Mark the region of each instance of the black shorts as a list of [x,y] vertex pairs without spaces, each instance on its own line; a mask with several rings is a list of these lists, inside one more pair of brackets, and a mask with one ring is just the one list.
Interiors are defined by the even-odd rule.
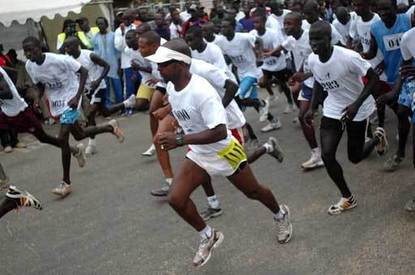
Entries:
[[292,70],[284,69],[279,71],[274,71],[262,70],[265,77],[269,79],[271,79],[274,77],[279,81],[284,83],[288,81],[292,74],[291,71]]

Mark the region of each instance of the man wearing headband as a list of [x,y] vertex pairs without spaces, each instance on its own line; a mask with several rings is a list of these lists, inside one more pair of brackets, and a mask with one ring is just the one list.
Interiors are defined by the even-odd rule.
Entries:
[[214,248],[218,247],[223,240],[223,234],[207,225],[199,215],[190,196],[194,190],[208,179],[208,175],[223,175],[248,197],[259,201],[272,211],[277,225],[277,236],[280,243],[288,242],[292,234],[292,226],[289,220],[289,211],[287,206],[283,205],[279,206],[271,191],[258,183],[247,162],[247,158],[243,148],[237,140],[231,136],[230,132],[227,128],[226,113],[220,97],[211,84],[203,78],[189,72],[191,60],[190,56],[182,53],[183,49],[190,51],[184,41],[174,40],[168,42],[159,48],[154,55],[148,57],[148,59],[158,64],[158,69],[163,79],[168,83],[166,89],[173,114],[184,131],[183,135],[172,132],[163,132],[156,135],[155,140],[164,150],[170,150],[183,145],[188,145],[190,149],[177,174],[174,178],[169,195],[169,202],[173,209],[187,222],[200,233],[201,239],[199,248],[193,260],[194,266],[201,266],[207,263]]

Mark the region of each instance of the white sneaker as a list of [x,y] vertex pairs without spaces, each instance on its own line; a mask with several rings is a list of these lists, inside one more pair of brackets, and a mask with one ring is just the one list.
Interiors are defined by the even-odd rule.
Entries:
[[212,236],[209,238],[203,239],[201,240],[197,251],[196,254],[193,259],[193,265],[196,267],[200,267],[206,264],[210,258],[213,250],[216,248],[223,242],[224,236],[220,231],[215,231],[217,230],[212,229]]
[[95,145],[88,144],[85,150],[85,154],[88,156],[90,156],[97,153],[97,150]]
[[81,143],[80,143],[76,145],[76,148],[79,150],[75,153],[73,153],[73,155],[77,160],[79,167],[81,167],[81,168],[85,166],[86,162],[85,149],[83,144]]
[[300,118],[296,117],[292,120],[292,123],[297,124],[301,123],[299,121],[299,119]]
[[278,242],[282,244],[286,243],[291,239],[293,231],[292,225],[290,221],[290,212],[288,206],[284,205],[281,205],[280,208],[285,212],[284,217],[280,220],[275,219],[275,220],[277,227],[277,238]]
[[117,139],[119,143],[125,142],[124,141],[125,139],[123,130],[120,128],[118,123],[117,120],[113,119],[109,121],[108,124],[109,125],[113,128],[113,133],[112,133]]
[[267,125],[261,129],[261,132],[265,132],[264,133],[279,129],[280,127],[281,129],[282,125],[280,121],[281,120],[277,120],[272,122],[271,122]]
[[262,100],[264,102],[264,106],[260,107],[259,112],[260,115],[259,120],[260,122],[264,122],[268,119],[269,107],[269,101],[265,100],[266,101]]
[[342,213],[343,211],[352,209],[356,207],[357,205],[357,203],[353,196],[353,195],[349,198],[344,198],[342,197],[338,203],[330,206],[329,210],[328,208],[328,213],[331,215],[337,215]]
[[306,170],[313,169],[324,166],[324,162],[322,161],[321,156],[319,153],[316,153],[312,152],[311,157],[311,158],[302,164],[301,167]]
[[123,102],[126,109],[127,108],[134,108],[136,104],[136,97],[133,93],[130,97]]
[[66,184],[68,183],[62,182],[56,188],[52,189],[52,193],[59,196],[64,197],[70,194],[72,191],[71,185]]
[[14,149],[10,146],[6,146],[4,149],[4,152],[7,153],[11,153],[13,150]]
[[141,153],[142,156],[149,156],[147,157],[151,156],[155,153],[156,149],[153,143],[146,151]]

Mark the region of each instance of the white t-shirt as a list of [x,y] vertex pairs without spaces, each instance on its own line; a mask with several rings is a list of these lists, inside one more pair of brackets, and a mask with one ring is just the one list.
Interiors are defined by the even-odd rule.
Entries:
[[181,11],[179,15],[182,21],[182,22],[186,22],[187,20],[191,18],[191,14],[186,11]]
[[238,23],[239,21],[240,20],[245,17],[245,13],[242,11],[238,11],[238,13],[236,15],[235,19]]
[[45,85],[45,91],[49,101],[50,109],[52,116],[59,116],[66,110],[70,108],[67,103],[71,99],[76,95],[79,87],[79,79],[77,73],[81,67],[81,64],[69,56],[50,53],[45,53],[45,60],[41,65],[37,65],[36,63],[29,60],[26,63],[26,70],[30,76],[34,84],[41,83]]
[[415,28],[413,28],[406,32],[405,32],[402,38],[400,46],[401,52],[404,60],[407,61],[413,58],[415,58]]
[[258,78],[262,76],[262,72],[256,65],[256,57],[254,51],[255,44],[256,38],[254,35],[247,33],[235,33],[234,37],[230,42],[226,37],[222,36],[218,36],[218,40],[216,43],[221,49],[223,53],[227,55],[231,60],[233,64],[237,67],[238,71],[238,75],[241,80],[246,77],[250,76],[251,77]]
[[115,30],[114,35],[114,45],[117,50],[121,53],[121,68],[123,69],[130,68],[131,66],[131,60],[129,56],[125,54],[125,50],[127,46],[125,39],[125,35],[128,31],[136,28],[134,24],[132,24],[127,27],[125,27],[123,35],[120,27],[119,27]]
[[[309,41],[309,30],[303,30],[303,33],[297,41],[293,36],[286,37],[288,38],[282,43],[282,47],[288,51],[291,51],[293,55],[295,68],[297,72],[303,67],[303,72],[309,72],[308,63],[308,57],[312,52]],[[304,84],[312,89],[314,83],[313,76],[304,81]]]
[[[339,46],[335,46],[332,55],[328,61],[323,64],[319,59],[318,55],[312,53],[309,57],[309,65],[315,79],[328,93],[323,105],[323,115],[328,118],[341,119],[343,110],[357,99],[361,93],[364,87],[362,77],[366,75],[368,70],[371,68],[370,64],[357,53],[351,50]],[[361,106],[356,116],[353,121],[361,121],[367,118],[376,110],[374,98],[370,95]]]
[[[364,53],[366,53],[370,50],[371,38],[371,25],[379,20],[381,20],[378,14],[375,13],[372,19],[367,22],[363,21],[362,17],[358,16],[352,25],[350,31],[350,36],[361,43]],[[383,60],[383,56],[382,52],[378,49],[376,57],[372,59],[368,60],[374,70]],[[380,76],[380,80],[385,81],[387,79],[384,71]]]
[[0,74],[7,84],[12,94],[12,98],[10,99],[0,99],[0,107],[3,113],[9,117],[13,117],[19,114],[20,112],[25,110],[28,106],[24,100],[19,94],[15,86],[12,81],[9,77],[4,69],[0,67]]
[[[263,47],[263,51],[269,51],[275,49],[283,43],[283,39],[281,34],[277,31],[270,29],[266,29],[265,33],[261,36],[255,29],[249,33],[262,40]],[[286,60],[285,55],[278,56],[280,57],[272,56],[263,58],[263,64],[261,67],[261,69],[274,72],[280,71],[286,68]]]
[[334,20],[332,24],[336,29],[342,37],[342,44],[345,45],[347,44],[348,39],[350,35],[350,28],[352,23],[352,19],[350,17],[350,20],[344,25],[337,19]]
[[[233,81],[224,70],[210,64],[202,60],[192,58],[192,62],[190,68],[190,72],[200,76],[207,80],[215,89],[221,98],[223,98],[225,94],[225,82],[229,79]],[[235,129],[240,128],[246,124],[246,120],[242,112],[236,102],[233,99],[226,108],[227,124],[229,129]]]
[[407,10],[406,14],[411,18],[412,14],[414,14],[415,10],[415,5],[413,5]]
[[286,15],[290,13],[291,11],[287,9],[283,9],[283,11],[282,15],[278,16],[273,13],[269,16],[275,18],[280,24],[281,28],[284,24],[284,20]]
[[[180,91],[177,92],[172,82],[168,82],[166,89],[169,98],[169,102],[172,108],[172,113],[186,134],[190,134],[199,133],[206,130],[214,128],[222,124],[226,125],[226,113],[219,95],[206,79],[194,74],[193,73],[191,79],[187,86]],[[195,153],[211,155],[216,154],[228,146],[231,139],[231,134],[229,130],[226,138],[215,143],[199,145],[189,145],[190,149]]]
[[220,47],[213,43],[206,42],[207,45],[204,51],[200,52],[196,50],[192,50],[192,57],[198,59],[202,60],[215,66],[221,69],[225,70],[227,69],[227,65]]
[[280,23],[275,16],[270,15],[269,17],[268,15],[266,22],[265,27],[272,30],[277,31],[281,31],[283,27],[282,23],[281,25]]
[[[342,43],[342,37],[341,35],[333,25],[334,24],[330,24],[332,32],[331,37],[331,44],[334,45],[338,44],[339,42]],[[305,19],[303,19],[302,22],[302,29],[305,30],[309,30],[311,26],[307,20]]]
[[[142,67],[152,69],[151,62],[143,58],[139,50],[134,50],[131,48],[127,47],[125,50],[126,56],[127,54],[130,58],[132,63],[134,62]],[[147,85],[147,81],[153,78],[151,73],[146,72],[142,71],[139,71],[140,75],[142,76],[141,85],[146,85],[144,86],[153,87],[148,84]]]
[[174,22],[171,22],[170,27],[169,25],[170,33],[170,39],[179,38],[180,38],[181,35],[180,34],[182,31],[182,27],[179,23],[178,25],[174,24]]
[[[88,77],[85,84],[85,88],[86,90],[90,90],[91,82],[97,80],[101,75],[104,69],[104,68],[94,63],[91,58],[92,51],[82,49],[79,57],[75,59],[77,61],[84,67],[88,70]],[[105,89],[106,85],[104,80],[102,80],[96,90],[97,91],[101,89]]]
[[204,41],[208,44],[203,52],[199,52],[196,50],[192,50],[192,57],[198,59],[202,60],[219,68],[225,71],[228,76],[229,76],[231,80],[237,82],[235,77],[234,75],[227,65],[225,60],[221,49],[216,44]]

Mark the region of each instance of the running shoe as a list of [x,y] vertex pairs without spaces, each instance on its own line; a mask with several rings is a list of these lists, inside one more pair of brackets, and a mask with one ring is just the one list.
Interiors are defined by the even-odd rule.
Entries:
[[[136,97],[133,93],[130,97],[123,102],[126,109],[127,108],[134,108],[136,103]],[[128,111],[127,112],[128,114]]]
[[15,186],[11,185],[8,190],[6,194],[6,197],[15,201],[19,207],[32,207],[39,210],[42,210],[41,202],[32,195],[26,191],[22,191],[20,190]]
[[141,153],[142,156],[149,156],[147,157],[154,155],[154,154],[156,150],[155,146],[153,143],[146,151]]
[[405,210],[407,210],[409,212],[415,212],[415,198],[407,202],[405,206]]
[[86,162],[85,149],[83,144],[81,143],[80,143],[76,145],[77,151],[76,153],[73,153],[73,155],[77,160],[79,167],[81,167],[81,168],[85,166]]
[[27,148],[27,144],[24,143],[19,141],[15,146],[15,147],[19,149],[23,148]]
[[277,139],[273,137],[269,137],[268,141],[267,142],[271,147],[272,148],[270,152],[266,152],[270,155],[278,160],[278,162],[282,163],[284,158],[284,154],[280,145]]
[[97,153],[97,150],[95,145],[89,144],[88,144],[85,150],[85,154],[88,156],[90,156]]
[[384,154],[387,150],[389,146],[386,136],[384,128],[380,127],[377,127],[374,133],[375,136],[379,138],[379,142],[376,146],[376,150],[378,155],[380,156]]
[[162,185],[162,187],[158,189],[155,189],[151,191],[151,195],[158,197],[166,197],[168,194],[170,190],[170,186],[167,182],[163,182]]
[[337,215],[342,213],[343,211],[352,209],[356,207],[357,205],[357,203],[353,196],[349,197],[351,198],[341,198],[339,202],[336,204],[335,205],[331,205],[329,209],[328,208],[328,213],[331,215]]
[[261,132],[265,133],[268,132],[275,130],[276,130],[282,127],[282,125],[280,121],[280,120],[277,119],[276,121],[275,119],[272,121],[267,125],[261,129]]
[[390,158],[386,161],[384,165],[384,169],[387,171],[392,172],[398,169],[398,168],[402,161],[402,158],[397,156],[396,154]]
[[52,189],[52,193],[59,196],[64,197],[70,194],[72,191],[71,185],[68,184],[62,181],[56,188]]
[[212,229],[213,232],[211,237],[209,238],[205,238],[201,239],[198,249],[194,258],[193,259],[193,265],[197,267],[200,267],[206,264],[210,258],[212,253],[213,249],[217,248],[223,241],[224,237],[223,233],[219,231]]
[[316,168],[323,167],[324,165],[324,163],[321,157],[321,155],[314,152],[312,152],[311,155],[310,159],[305,162],[301,164],[302,169],[307,170],[315,169]]
[[291,239],[293,230],[292,225],[290,221],[290,212],[288,206],[284,205],[281,205],[280,208],[285,212],[284,217],[280,220],[274,218],[275,221],[277,226],[277,238],[278,242],[282,244],[287,242]]
[[6,146],[4,149],[4,152],[7,153],[11,153],[13,150],[14,149],[10,146]]
[[113,119],[108,122],[108,123],[113,129],[113,135],[115,135],[117,139],[120,143],[124,142],[125,139],[123,130],[119,127],[118,122],[117,120]]
[[208,207],[208,208],[200,213],[200,214],[204,221],[207,221],[211,219],[219,216],[223,214],[223,210],[220,208],[216,208]]
[[260,100],[262,104],[263,105],[259,107],[259,116],[260,114],[259,120],[260,122],[264,122],[268,119],[269,107],[269,101],[265,100]]

